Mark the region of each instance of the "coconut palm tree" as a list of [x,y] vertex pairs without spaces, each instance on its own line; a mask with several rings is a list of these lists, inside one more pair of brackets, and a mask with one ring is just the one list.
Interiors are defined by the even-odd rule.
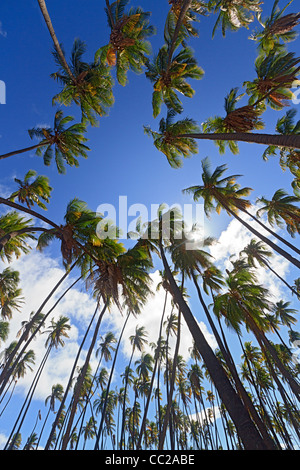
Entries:
[[18,286],[20,281],[19,276],[19,272],[11,269],[12,268],[5,268],[0,275],[0,314],[3,320],[11,320],[12,316],[14,310],[20,311],[22,303],[24,303],[24,299],[21,295],[22,291]]
[[[49,178],[45,176],[37,176],[37,172],[34,170],[29,170],[26,174],[23,181],[17,178],[14,179],[19,186],[19,189],[11,194],[12,195],[8,198],[13,201],[17,198],[20,204],[26,204],[28,208],[36,204],[42,209],[46,210],[46,205],[42,201],[43,199],[46,203],[50,203],[49,202],[50,195],[53,188],[49,184]],[[31,180],[36,177],[33,181]]]
[[278,52],[271,52],[266,56],[258,56],[255,63],[255,69],[257,77],[252,81],[245,81],[244,84],[247,94],[250,95],[249,104],[261,104],[268,105],[275,110],[281,110],[285,104],[285,100],[290,100],[294,97],[291,89],[296,81],[299,74],[300,67],[299,66],[300,58],[296,57],[294,53]]
[[273,50],[279,51],[284,49],[284,45],[296,39],[297,33],[293,30],[300,22],[300,13],[291,13],[283,15],[285,11],[292,2],[293,0],[289,1],[282,9],[278,8],[279,0],[275,0],[269,17],[264,20],[262,20],[260,12],[258,16],[260,24],[264,30],[254,31],[251,36],[251,39],[258,43],[258,50],[260,54],[267,54]]
[[[221,134],[230,133],[246,133],[255,130],[259,130],[264,128],[264,124],[260,117],[263,111],[261,107],[249,104],[242,107],[238,107],[236,106],[238,102],[244,95],[245,93],[238,95],[238,88],[233,88],[225,98],[224,108],[227,116],[223,117],[217,116],[206,120],[202,125],[203,131],[206,133],[217,133]],[[238,144],[234,141],[227,141],[221,140],[216,142],[217,145],[221,154],[225,154],[226,144],[234,155],[239,153]]]
[[86,44],[79,39],[75,39],[72,49],[69,69],[72,73],[72,78],[61,59],[61,55],[57,53],[57,49],[52,52],[59,71],[51,74],[51,77],[61,84],[62,88],[60,92],[53,97],[53,104],[58,103],[69,107],[73,102],[80,107],[82,115],[82,124],[86,125],[89,123],[93,126],[97,126],[99,116],[106,116],[108,108],[112,106],[114,99],[112,91],[113,81],[111,76],[109,67],[92,63],[83,62],[83,56],[86,51]]
[[112,67],[116,67],[116,75],[118,83],[125,86],[127,82],[127,72],[131,70],[136,73],[141,73],[148,59],[148,56],[151,52],[151,45],[147,38],[155,33],[155,29],[149,23],[150,12],[144,12],[141,7],[135,8],[130,8],[126,14],[125,9],[130,0],[119,0],[110,5],[108,1],[106,11],[109,26],[111,30],[110,39],[108,44],[98,49],[95,55],[95,62],[103,65],[107,64]]
[[[147,334],[145,327],[141,326],[142,327],[136,326],[135,334],[130,336],[129,339],[132,347],[130,359],[127,367],[127,371],[129,372],[133,357],[136,350],[143,351],[144,347],[148,342],[146,338]],[[120,443],[120,450],[124,449],[125,423],[125,409],[126,403],[127,391],[129,380],[129,375],[127,372],[125,379],[125,386],[123,402],[123,413],[121,430]]]
[[[265,448],[266,444],[262,440],[247,411],[232,387],[223,368],[208,344],[193,315],[181,292],[181,291],[174,278],[165,254],[163,240],[170,242],[166,237],[163,231],[163,214],[161,208],[158,214],[159,216],[158,221],[152,221],[148,228],[148,240],[151,240],[151,224],[153,224],[157,232],[157,227],[160,228],[159,233],[159,239],[154,242],[158,244],[165,272],[171,289],[174,301],[180,309],[197,347],[208,369],[220,396],[237,427],[240,436],[246,448],[253,448],[260,447]],[[172,211],[173,219],[170,216],[171,226],[174,227],[176,221],[176,211]],[[241,416],[243,416],[243,425],[241,422]],[[173,229],[173,237],[174,235],[174,228]],[[180,225],[182,226],[182,220]]]
[[[266,162],[270,156],[276,156],[277,152],[279,152],[279,164],[284,172],[287,168],[294,177],[294,179],[291,184],[294,191],[295,195],[299,196],[300,192],[300,152],[295,149],[290,148],[286,147],[276,147],[275,144],[267,147],[263,154],[263,158]],[[278,119],[276,126],[276,132],[282,135],[295,135],[300,134],[300,120],[295,125],[294,120],[297,113],[297,109],[289,109],[283,117]]]
[[63,111],[59,110],[55,114],[53,128],[47,127],[35,127],[28,130],[29,135],[31,139],[35,138],[39,139],[39,143],[31,147],[11,152],[0,156],[0,159],[5,158],[32,150],[36,149],[36,155],[43,157],[44,165],[49,166],[54,156],[58,172],[62,174],[66,172],[65,165],[79,167],[78,157],[87,158],[87,153],[89,149],[85,143],[87,140],[84,135],[86,131],[86,127],[83,123],[73,124],[68,127],[65,126],[75,119],[71,116],[63,116]]
[[300,202],[300,198],[296,196],[290,196],[282,189],[278,189],[274,194],[271,201],[264,197],[258,198],[257,202],[264,204],[257,212],[258,217],[259,216],[264,213],[267,213],[268,221],[271,226],[278,225],[276,226],[283,227],[285,223],[286,231],[293,237],[295,237],[295,234],[300,234],[300,208],[294,204]]
[[[206,2],[197,0],[193,0],[186,2],[183,0],[168,0],[171,7],[167,17],[166,24],[170,38],[174,37],[175,30],[178,22],[182,14],[182,19],[180,23],[180,34],[184,37],[189,36],[194,37],[198,36],[198,31],[194,27],[192,23],[200,20],[197,15],[203,15],[207,14]],[[188,10],[182,10],[186,8]]]
[[5,260],[9,263],[11,262],[14,256],[18,259],[22,253],[27,254],[30,252],[31,247],[29,242],[35,238],[32,232],[43,230],[33,226],[32,223],[32,219],[27,219],[19,215],[17,211],[11,211],[0,217],[0,258],[3,262]]
[[270,355],[283,377],[290,385],[296,396],[299,396],[300,388],[296,381],[291,376],[279,358],[274,347],[267,338],[265,333],[269,326],[267,319],[263,314],[271,312],[272,307],[269,298],[267,289],[260,285],[252,272],[245,270],[239,270],[228,274],[226,281],[228,286],[228,291],[223,294],[218,295],[215,299],[214,310],[224,316],[229,324],[239,332],[241,323],[245,322],[247,326],[254,334],[266,358]]
[[293,287],[288,284],[269,264],[268,259],[272,256],[272,252],[268,250],[266,246],[260,241],[253,239],[252,238],[250,242],[240,253],[240,255],[245,255],[248,263],[250,267],[256,267],[255,261],[261,266],[263,266],[269,270],[287,286],[293,293],[297,294]]
[[147,65],[146,77],[153,83],[154,90],[152,96],[153,117],[157,117],[161,110],[162,103],[165,103],[168,108],[173,110],[178,113],[183,111],[182,104],[176,93],[180,93],[186,97],[193,97],[195,92],[192,87],[188,84],[187,79],[202,79],[204,72],[197,64],[191,48],[185,47],[172,57],[171,63],[169,60],[169,47],[165,43],[154,58],[152,63],[148,62]]
[[60,384],[56,384],[52,386],[51,393],[50,395],[46,397],[45,401],[45,405],[47,405],[49,401],[49,408],[44,421],[39,437],[37,443],[36,447],[37,449],[41,439],[41,438],[50,414],[50,412],[55,412],[55,409],[56,401],[60,401],[62,400],[63,392],[63,386]]
[[[24,422],[26,416],[28,412],[32,399],[40,378],[50,354],[53,348],[57,349],[60,346],[65,346],[64,338],[69,338],[68,332],[71,328],[69,324],[69,318],[61,316],[57,321],[51,320],[51,326],[44,333],[48,333],[48,336],[45,344],[46,350],[45,354],[43,358],[32,382],[23,405],[16,420],[15,424],[11,432],[11,436],[15,431],[15,429],[19,420],[20,420],[17,430],[17,433],[19,433]],[[10,435],[8,443],[11,437]]]
[[247,0],[242,2],[234,0],[208,0],[208,10],[218,14],[217,20],[213,29],[213,38],[216,31],[220,25],[223,37],[226,35],[226,30],[230,30],[235,31],[242,27],[248,28],[254,19],[252,12],[258,14],[261,10],[261,0]]
[[[203,170],[202,177],[203,185],[193,186],[183,190],[184,193],[192,193],[195,202],[201,197],[204,201],[204,211],[208,217],[213,209],[218,213],[223,209],[230,215],[235,218],[254,235],[283,257],[300,269],[300,262],[257,230],[238,215],[239,210],[253,218],[246,209],[252,204],[247,200],[242,198],[248,195],[252,188],[241,188],[236,182],[236,178],[240,175],[232,175],[224,178],[223,175],[226,170],[226,165],[222,165],[217,167],[214,172],[210,171],[209,159],[207,158],[201,161]],[[262,224],[264,228],[266,227]]]
[[182,138],[181,134],[188,134],[199,131],[199,127],[197,126],[196,122],[191,119],[187,118],[178,121],[174,123],[174,118],[176,114],[173,110],[168,110],[166,119],[162,118],[159,124],[159,132],[155,132],[148,126],[144,126],[144,132],[153,138],[154,144],[157,149],[165,154],[171,167],[176,168],[180,168],[182,165],[182,158],[187,158],[198,153],[198,148],[196,140],[192,138]]

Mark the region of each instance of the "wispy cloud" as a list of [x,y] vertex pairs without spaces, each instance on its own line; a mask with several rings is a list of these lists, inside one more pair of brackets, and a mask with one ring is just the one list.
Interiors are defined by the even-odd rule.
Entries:
[[3,28],[2,22],[0,20],[0,36],[7,37],[7,33]]

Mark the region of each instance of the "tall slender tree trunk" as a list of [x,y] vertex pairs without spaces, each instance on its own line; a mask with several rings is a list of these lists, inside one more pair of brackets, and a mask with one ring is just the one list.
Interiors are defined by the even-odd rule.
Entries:
[[75,79],[65,58],[65,57],[55,33],[50,16],[49,15],[45,1],[46,0],[38,0],[39,5],[43,16],[54,44],[56,50],[60,58],[61,62],[65,69],[68,73],[71,79],[75,80]]
[[[173,394],[176,374],[177,362],[180,344],[181,334],[181,310],[179,309],[178,315],[178,319],[177,336],[174,354],[172,371],[170,383],[169,393],[166,412],[163,424],[162,431],[159,437],[159,441],[158,450],[163,450],[164,444],[167,428],[169,422],[171,410],[173,402]],[[172,442],[172,436],[170,435],[171,444]]]
[[21,154],[26,152],[31,151],[44,146],[48,144],[42,144],[40,143],[32,146],[31,146],[18,150],[13,151],[5,154],[0,155],[0,160],[3,159],[13,156]]
[[[36,373],[21,409],[17,418],[14,426],[3,450],[7,450],[10,445],[14,445],[16,437],[19,434],[27,413],[40,377],[45,365],[51,351],[51,346],[49,346],[46,352]],[[17,424],[22,415],[22,419],[20,422],[16,431]],[[13,434],[15,436],[11,442]],[[25,405],[28,400],[27,406]],[[25,409],[24,414],[23,412],[24,408]],[[23,417],[22,414],[23,413]]]
[[269,446],[271,450],[274,447],[271,439],[264,424],[261,420],[253,404],[240,379],[234,363],[232,360],[231,356],[228,355],[226,350],[223,344],[206,305],[204,301],[203,297],[194,272],[192,272],[192,276],[199,298],[201,304],[211,327],[219,348],[228,367],[232,375],[233,380],[236,388],[242,399],[244,404],[247,408],[253,420],[257,426],[265,441]]
[[282,147],[287,147],[295,149],[300,149],[300,136],[291,134],[289,135],[284,135],[252,133],[242,133],[238,132],[236,133],[203,133],[181,134],[177,136],[180,137],[197,139],[201,140],[226,141],[234,141],[252,143],[260,144],[270,146],[268,145],[272,145]]
[[97,313],[98,307],[98,302],[97,306],[89,324],[88,328],[86,329],[85,334],[79,348],[70,374],[69,379],[63,398],[61,402],[60,407],[57,413],[45,446],[45,450],[49,450],[55,431],[60,419],[70,389],[79,358],[85,342],[94,320]]
[[145,406],[144,413],[137,445],[137,447],[138,451],[141,447],[141,443],[143,434],[145,431],[146,422],[148,411],[154,384],[154,380],[156,375],[157,368],[160,360],[161,346],[162,332],[163,322],[165,314],[167,299],[167,292],[166,290],[165,297],[163,311],[161,319],[159,334],[158,341],[158,346],[156,351],[156,355],[155,362],[152,374],[150,386]]
[[[34,324],[39,315],[42,311],[44,307],[70,273],[74,268],[78,262],[75,262],[65,274],[61,278],[56,284],[52,290],[41,305],[31,320],[28,326],[24,331],[15,347],[9,356],[0,376],[0,395],[2,394],[5,387],[8,381],[20,358],[25,350],[29,345],[43,325],[51,313],[58,303],[62,298],[75,284],[81,277],[76,280],[65,292],[55,304],[44,317],[33,333],[30,338],[26,341],[28,335],[28,331],[30,331],[30,325]],[[24,341],[26,342],[16,359],[14,359],[17,352]]]
[[108,302],[106,302],[100,313],[99,318],[97,322],[89,349],[82,369],[76,383],[72,404],[70,415],[62,443],[62,450],[66,450],[70,438],[70,434],[76,411],[81,392],[81,390],[87,371],[91,356],[95,346],[98,336],[99,330],[103,317],[108,305]]
[[110,373],[109,380],[106,388],[106,392],[105,401],[103,406],[103,410],[101,420],[99,427],[95,444],[94,449],[95,450],[99,450],[99,442],[101,435],[105,418],[105,415],[107,406],[108,398],[108,394],[110,390],[110,387],[115,368],[116,361],[119,349],[127,323],[131,314],[129,313],[126,318],[121,331],[116,349],[112,366]]
[[228,379],[224,370],[207,342],[194,317],[183,297],[174,279],[163,250],[162,244],[160,242],[160,250],[162,259],[167,276],[175,301],[181,310],[184,318],[195,342],[196,347],[200,353],[222,401],[228,412],[236,428],[245,450],[268,450],[268,446],[264,441],[254,424],[247,410],[236,393]]

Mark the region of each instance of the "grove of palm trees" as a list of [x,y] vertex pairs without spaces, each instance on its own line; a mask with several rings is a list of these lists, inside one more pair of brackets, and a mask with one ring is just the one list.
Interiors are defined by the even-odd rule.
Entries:
[[145,451],[179,453],[225,450],[300,450],[300,333],[297,329],[300,294],[300,125],[299,114],[300,59],[297,55],[300,18],[296,1],[280,0],[150,0],[28,1],[13,0],[0,9],[1,78],[6,84],[6,104],[1,104],[0,207],[0,450],[19,450],[131,452]]

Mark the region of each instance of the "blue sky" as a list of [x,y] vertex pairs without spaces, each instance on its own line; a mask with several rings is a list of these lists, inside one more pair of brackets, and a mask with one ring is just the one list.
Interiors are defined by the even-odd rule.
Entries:
[[[87,136],[90,149],[88,160],[80,159],[80,168],[68,168],[65,175],[58,175],[54,162],[49,168],[44,166],[41,158],[30,152],[1,161],[0,174],[0,192],[5,195],[14,190],[13,177],[22,178],[30,168],[50,178],[50,184],[54,188],[47,216],[59,224],[62,220],[66,205],[74,196],[86,201],[91,209],[96,210],[100,204],[109,203],[117,206],[119,196],[127,196],[128,204],[141,203],[150,209],[151,204],[182,204],[191,202],[191,198],[182,194],[182,189],[201,182],[201,159],[209,155],[213,167],[224,163],[228,164],[228,173],[245,175],[240,179],[241,185],[253,187],[252,200],[263,195],[270,198],[277,189],[282,188],[291,193],[291,175],[282,172],[277,159],[264,162],[261,156],[265,147],[253,144],[240,144],[240,155],[234,156],[228,151],[221,156],[213,142],[199,142],[199,153],[186,161],[180,170],[172,169],[164,156],[155,149],[151,139],[144,134],[143,125],[150,125],[154,130],[158,128],[159,119],[165,115],[165,108],[157,119],[153,119],[151,102],[152,90],[150,82],[142,75],[128,74],[129,82],[125,88],[115,83],[114,92],[115,102],[107,117],[100,119],[98,128],[89,128]],[[3,153],[33,145],[26,130],[42,124],[52,125],[55,109],[50,102],[60,87],[49,77],[56,69],[51,53],[52,47],[51,39],[36,1],[2,0],[0,10],[0,79],[6,83],[6,105],[0,105],[0,148]],[[223,39],[219,30],[213,41],[211,35],[215,17],[202,18],[198,26],[200,37],[189,42],[205,74],[201,81],[192,83],[196,93],[194,99],[183,99],[184,115],[195,119],[199,124],[209,117],[215,115],[224,115],[224,96],[234,87],[242,87],[243,82],[255,78],[254,61],[256,57],[256,44],[248,38],[255,25],[250,25],[250,29],[227,34]],[[103,8],[105,1],[53,0],[47,2],[57,36],[64,46],[67,57],[75,38],[80,37],[87,45],[86,60],[92,60],[95,50],[107,43],[109,32]],[[212,216],[208,230],[218,239],[222,233],[223,249],[215,252],[220,266],[226,266],[228,256],[249,237],[227,215]],[[147,11],[152,11],[151,21],[157,28],[157,34],[151,40],[154,54],[163,43],[163,26],[169,6],[167,0],[142,0],[131,4],[140,6]],[[38,263],[55,276],[49,282],[60,272],[59,254],[56,245],[43,256],[30,258],[34,264]],[[299,275],[276,256],[273,263],[291,282]],[[277,120],[284,112],[267,111],[264,116],[267,132],[273,132]],[[265,278],[266,283],[274,288],[274,293],[281,295],[287,294],[273,279]],[[64,113],[80,118],[77,108],[63,108]],[[290,45],[290,50],[297,52],[299,45],[297,41]],[[25,273],[29,269],[22,262],[18,265]],[[24,287],[30,296],[30,286],[24,282]],[[266,2],[266,14],[272,2]],[[32,303],[31,298],[26,309],[28,313]],[[79,313],[75,322],[79,330]],[[36,305],[42,295],[37,293]],[[7,432],[0,426],[0,434]],[[73,343],[77,340],[74,332]]]

